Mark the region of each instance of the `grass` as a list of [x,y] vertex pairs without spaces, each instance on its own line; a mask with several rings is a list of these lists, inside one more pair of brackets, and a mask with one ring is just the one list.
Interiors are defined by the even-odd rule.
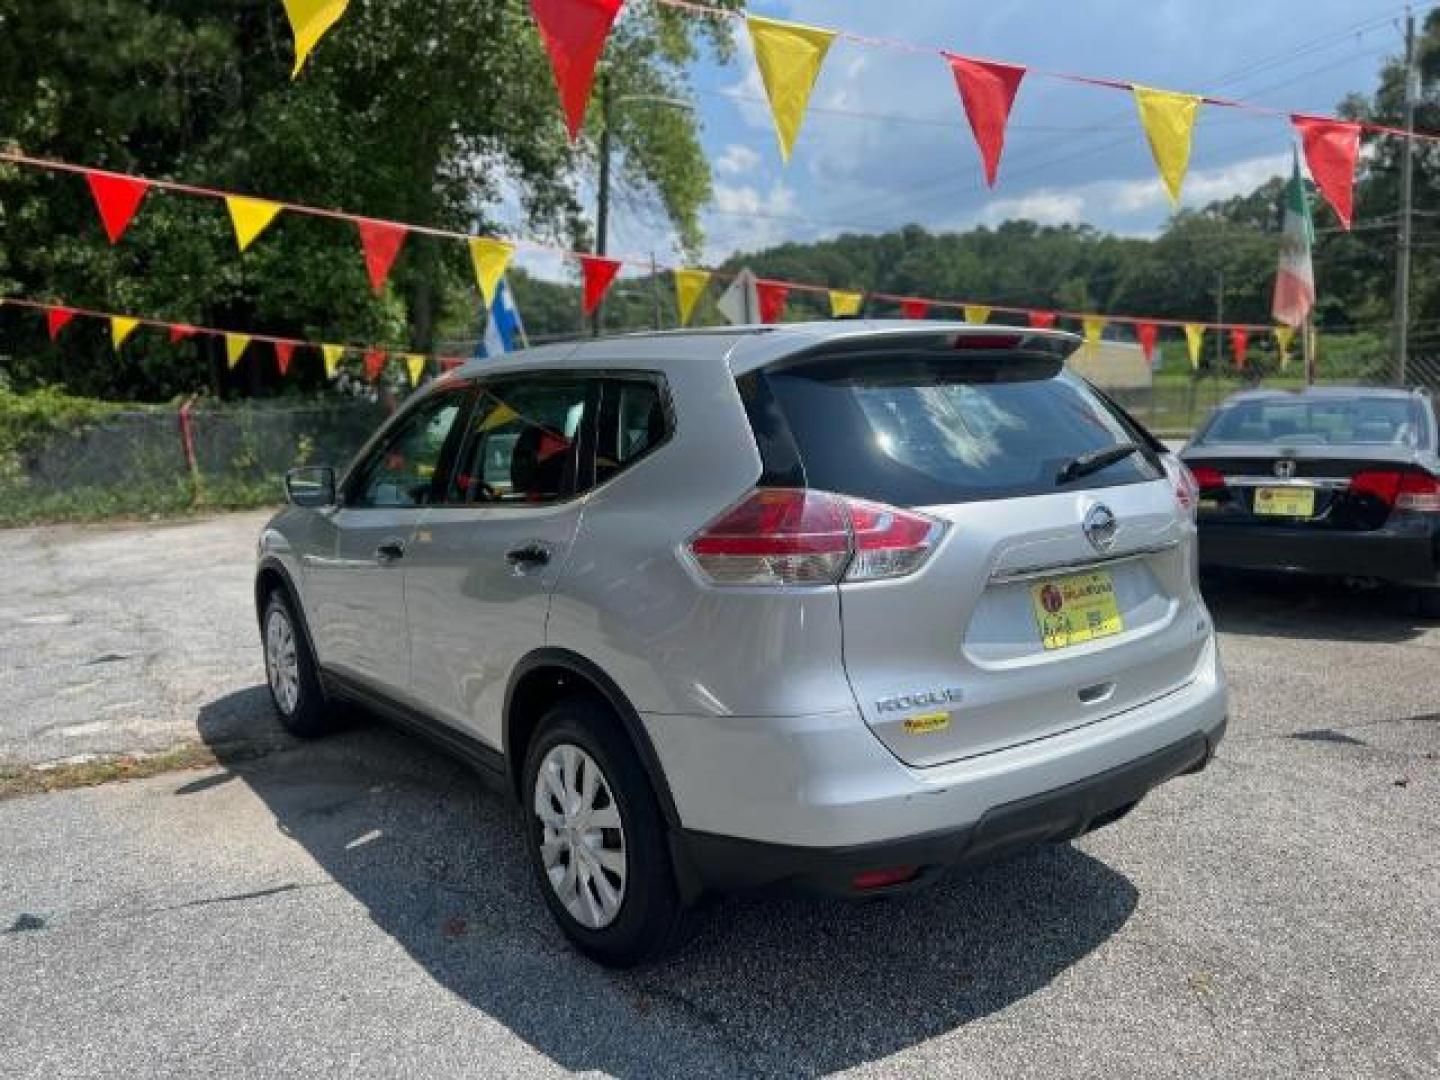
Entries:
[[109,521],[118,519],[179,517],[215,511],[253,509],[279,505],[283,498],[279,477],[260,480],[232,477],[212,478],[202,482],[202,498],[196,501],[189,482],[175,480],[111,487],[85,487],[39,490],[23,482],[0,477],[0,528],[55,523]]
[[214,767],[218,762],[212,748],[197,743],[185,743],[154,755],[121,755],[93,760],[48,766],[0,767],[0,800],[96,786],[112,782],[140,780],[169,772]]

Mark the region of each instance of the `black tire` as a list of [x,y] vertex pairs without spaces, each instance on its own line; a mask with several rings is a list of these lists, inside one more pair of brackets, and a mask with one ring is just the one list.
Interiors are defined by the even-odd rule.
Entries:
[[1423,588],[1416,591],[1415,596],[1415,607],[1418,615],[1422,618],[1428,620],[1440,620],[1440,588]]
[[[324,693],[314,656],[304,627],[297,617],[288,593],[282,588],[276,588],[268,597],[261,625],[262,648],[265,658],[267,681],[272,702],[281,725],[289,733],[301,738],[317,738],[334,732],[340,727],[337,712]],[[272,661],[268,642],[272,619],[282,619],[289,628],[294,645],[297,674],[297,691],[293,706],[289,706],[277,689],[276,679],[272,675]]]
[[[557,703],[542,719],[526,754],[521,799],[525,822],[527,851],[545,902],[564,933],[583,954],[610,968],[627,968],[653,960],[681,945],[692,926],[690,915],[678,893],[664,825],[655,793],[633,748],[610,709],[596,700],[577,696]],[[547,875],[541,849],[545,829],[536,810],[536,791],[541,765],[553,749],[568,744],[579,748],[595,761],[619,811],[627,863],[624,894],[614,920],[599,930],[587,927],[570,914]]]

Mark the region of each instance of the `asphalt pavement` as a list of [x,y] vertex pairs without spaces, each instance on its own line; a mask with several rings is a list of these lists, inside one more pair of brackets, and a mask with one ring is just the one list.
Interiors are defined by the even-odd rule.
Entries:
[[864,905],[794,900],[728,900],[705,908],[696,940],[668,963],[626,975],[605,972],[572,954],[551,923],[521,855],[515,811],[468,772],[404,736],[370,725],[306,746],[280,738],[265,700],[247,588],[255,515],[170,526],[0,532],[0,560],[22,566],[0,608],[0,757],[13,763],[198,738],[215,749],[222,767],[0,803],[0,1069],[6,1076],[287,1075],[537,1076],[575,1072],[629,1076],[867,1075],[988,1076],[1440,1076],[1440,861],[1432,831],[1440,810],[1440,627],[1419,621],[1397,595],[1238,579],[1210,591],[1234,696],[1230,736],[1209,771],[1164,786],[1121,823],[1072,844],[1038,850],[912,895]]

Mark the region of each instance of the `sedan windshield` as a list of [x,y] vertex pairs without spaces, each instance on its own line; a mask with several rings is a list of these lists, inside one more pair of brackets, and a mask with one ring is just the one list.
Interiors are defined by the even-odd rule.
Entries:
[[1197,440],[1196,445],[1250,444],[1319,445],[1384,445],[1411,448],[1428,448],[1429,435],[1421,403],[1409,398],[1358,395],[1317,400],[1291,399],[1265,399],[1242,401],[1221,407]]

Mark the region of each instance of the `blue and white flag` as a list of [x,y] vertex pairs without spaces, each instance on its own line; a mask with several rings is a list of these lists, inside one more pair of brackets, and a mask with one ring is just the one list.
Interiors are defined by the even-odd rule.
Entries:
[[506,354],[526,345],[526,336],[523,322],[507,283],[503,278],[498,286],[489,312],[483,337],[477,345],[476,358],[494,357]]

